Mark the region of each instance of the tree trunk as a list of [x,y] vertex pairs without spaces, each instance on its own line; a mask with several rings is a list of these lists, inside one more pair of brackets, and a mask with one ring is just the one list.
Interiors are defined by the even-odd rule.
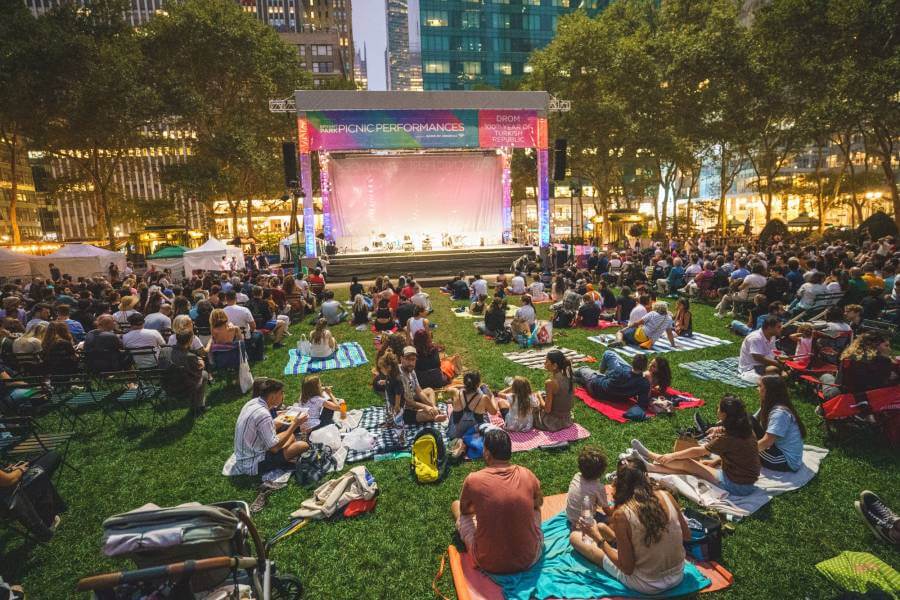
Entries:
[[[254,236],[253,222],[252,220],[253,214],[253,210],[252,199],[248,197],[247,202],[246,216],[247,230],[247,237],[252,239]],[[251,252],[255,253],[256,249],[254,243],[252,243],[250,248]]]
[[894,173],[890,161],[882,159],[882,168],[886,179],[889,183],[894,213],[894,220],[900,229],[900,194],[898,194],[898,188],[894,177]]
[[4,136],[9,149],[10,167],[10,176],[11,182],[8,212],[12,241],[12,243],[17,245],[21,242],[20,231],[17,216],[18,184],[18,154],[19,150],[18,145],[18,136],[15,132],[8,137]]
[[239,237],[238,228],[238,204],[230,200],[227,200],[228,205],[231,213],[231,217],[232,233],[233,237]]
[[106,186],[97,186],[95,196],[98,204],[99,216],[105,227],[109,250],[115,251],[116,247],[116,238],[111,217],[109,213],[108,200],[108,191]]

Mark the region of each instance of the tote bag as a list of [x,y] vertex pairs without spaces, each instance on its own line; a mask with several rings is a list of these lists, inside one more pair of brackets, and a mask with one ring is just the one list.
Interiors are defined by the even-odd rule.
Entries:
[[248,393],[252,388],[254,383],[254,379],[250,369],[248,358],[242,343],[241,346],[241,360],[238,371],[240,387],[241,387],[242,393]]

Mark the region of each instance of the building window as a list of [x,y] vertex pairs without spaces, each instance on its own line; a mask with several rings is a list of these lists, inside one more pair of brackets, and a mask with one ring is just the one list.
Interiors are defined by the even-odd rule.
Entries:
[[448,36],[436,36],[429,35],[421,37],[422,48],[425,50],[448,51],[450,47],[450,40]]
[[493,25],[495,29],[510,29],[511,23],[510,15],[500,13],[502,14],[493,14]]
[[481,63],[478,61],[463,61],[463,71],[465,75],[470,77],[477,76],[481,75]]
[[508,0],[493,0],[491,1],[495,4],[499,4],[506,5],[510,4],[510,1]]
[[469,10],[462,13],[461,28],[464,29],[476,29],[480,27],[480,17],[481,15],[480,11],[475,11]]
[[570,7],[570,0],[552,0],[552,6],[559,7],[566,7],[566,8]]
[[333,70],[333,62],[312,62],[312,71],[315,73],[331,73]]
[[319,44],[310,46],[312,56],[332,56],[332,46],[327,44]]
[[459,44],[458,49],[464,51],[475,51],[479,52],[483,50],[481,39],[476,37],[462,37]]
[[522,0],[522,4],[525,5],[537,6],[541,6],[541,0]]
[[534,72],[533,71],[533,67],[529,64],[525,64],[523,68],[523,73],[527,73],[526,74]]
[[447,27],[449,23],[448,11],[425,11],[425,18],[424,16],[425,25],[431,27]]
[[427,61],[425,64],[425,72],[431,74],[435,74],[450,73],[450,66],[449,61]]
[[541,15],[523,15],[523,29],[527,30],[536,31],[541,29]]
[[511,63],[507,62],[499,62],[495,64],[496,68],[496,72],[501,75],[512,75],[512,67]]

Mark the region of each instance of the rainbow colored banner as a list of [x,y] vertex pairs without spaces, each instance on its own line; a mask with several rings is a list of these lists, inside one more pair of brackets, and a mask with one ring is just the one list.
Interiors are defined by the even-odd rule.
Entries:
[[306,113],[306,118],[297,121],[301,137],[301,152],[343,150],[439,148],[527,148],[540,147],[540,120],[535,111],[497,110],[467,110],[382,110],[360,111],[319,111]]
[[327,150],[447,148],[479,148],[478,110],[372,110],[368,111],[324,111],[307,113],[309,149],[314,151]]

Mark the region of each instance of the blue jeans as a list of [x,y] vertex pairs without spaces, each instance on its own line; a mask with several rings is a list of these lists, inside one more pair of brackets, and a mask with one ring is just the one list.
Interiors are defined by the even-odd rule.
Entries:
[[737,320],[733,320],[729,326],[732,331],[736,334],[743,337],[747,336],[752,330],[749,326],[742,322]]
[[610,380],[625,379],[629,377],[631,372],[631,366],[622,357],[612,350],[606,350],[601,358],[600,367],[600,372],[586,367],[582,367],[574,370],[574,378],[575,382],[587,388],[589,392],[595,387],[594,383],[595,379],[606,380]]
[[636,326],[628,327],[621,331],[622,338],[625,342],[630,345],[639,345],[635,338],[635,335],[637,327]]

